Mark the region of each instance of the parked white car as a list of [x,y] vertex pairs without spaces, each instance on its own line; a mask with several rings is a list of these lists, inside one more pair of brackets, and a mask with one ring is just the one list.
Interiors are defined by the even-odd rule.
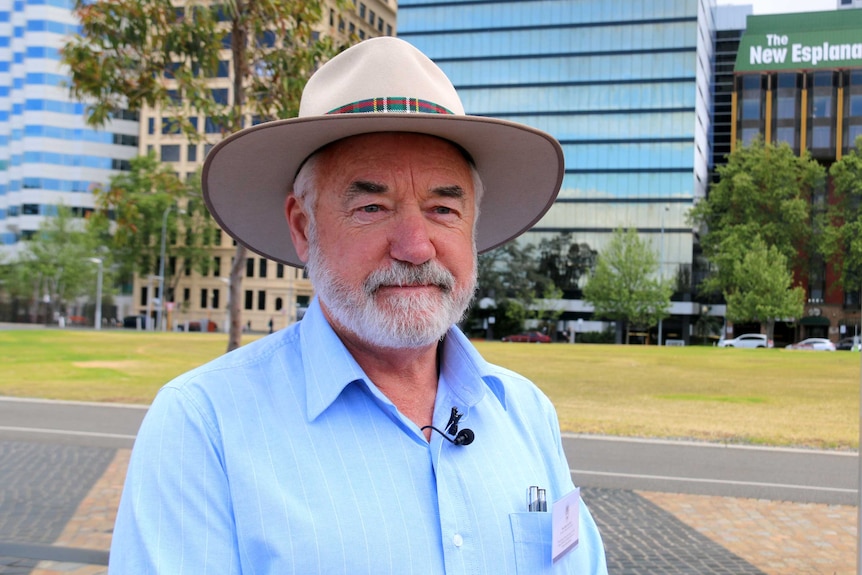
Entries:
[[822,338],[807,338],[797,343],[791,344],[786,346],[786,349],[797,350],[826,351],[836,351],[836,345],[828,339]]
[[720,339],[717,347],[740,348],[773,348],[773,341],[767,338],[766,334],[755,334],[744,334],[732,339]]

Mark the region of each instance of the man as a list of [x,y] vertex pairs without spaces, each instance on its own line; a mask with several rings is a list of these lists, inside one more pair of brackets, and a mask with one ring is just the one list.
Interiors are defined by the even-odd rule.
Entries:
[[493,248],[527,230],[552,204],[563,176],[560,145],[546,134],[518,124],[465,115],[455,90],[440,69],[413,47],[392,37],[361,42],[322,66],[305,88],[299,118],[260,125],[233,135],[210,151],[203,173],[205,196],[212,214],[233,237],[256,252],[289,265],[306,266],[318,294],[301,322],[239,349],[170,382],[158,394],[139,433],[120,506],[111,553],[111,573],[422,573],[606,573],[604,550],[594,522],[573,488],[553,406],[533,384],[511,371],[486,363],[454,325],[464,314],[476,286],[476,251]]

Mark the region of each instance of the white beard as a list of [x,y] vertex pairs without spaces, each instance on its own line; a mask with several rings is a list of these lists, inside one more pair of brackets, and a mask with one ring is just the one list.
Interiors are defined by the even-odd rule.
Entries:
[[[373,271],[360,286],[349,285],[320,253],[315,232],[309,229],[309,255],[307,269],[315,289],[330,315],[332,320],[370,345],[382,348],[397,349],[426,347],[441,340],[451,326],[462,319],[473,296],[476,284],[476,253],[474,248],[473,274],[467,285],[457,287],[454,275],[435,260],[416,266],[395,260],[388,268]],[[377,290],[382,286],[400,286],[404,285],[432,285],[438,288],[436,293],[425,291],[399,297],[381,295]]]

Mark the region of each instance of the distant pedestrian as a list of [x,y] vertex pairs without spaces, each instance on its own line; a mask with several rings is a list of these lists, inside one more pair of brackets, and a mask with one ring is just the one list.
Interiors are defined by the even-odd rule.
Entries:
[[273,332],[273,320],[271,317],[268,323],[269,331],[270,334],[274,333]]

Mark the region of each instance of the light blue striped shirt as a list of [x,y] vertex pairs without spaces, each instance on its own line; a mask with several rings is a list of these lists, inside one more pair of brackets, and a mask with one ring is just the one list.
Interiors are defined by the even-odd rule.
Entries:
[[136,441],[117,518],[110,557],[111,575],[176,574],[441,574],[606,573],[604,550],[595,524],[583,502],[580,508],[580,544],[556,564],[551,562],[551,513],[525,512],[528,486],[546,487],[549,503],[574,489],[562,446],[556,414],[549,400],[529,381],[511,371],[486,363],[460,331],[451,328],[445,340],[434,415],[435,426],[444,429],[453,405],[465,414],[458,427],[473,429],[476,439],[469,446],[455,446],[433,432],[430,442],[368,379],[331,328],[315,299],[300,323],[227,354],[172,381],[161,390],[147,414]]

